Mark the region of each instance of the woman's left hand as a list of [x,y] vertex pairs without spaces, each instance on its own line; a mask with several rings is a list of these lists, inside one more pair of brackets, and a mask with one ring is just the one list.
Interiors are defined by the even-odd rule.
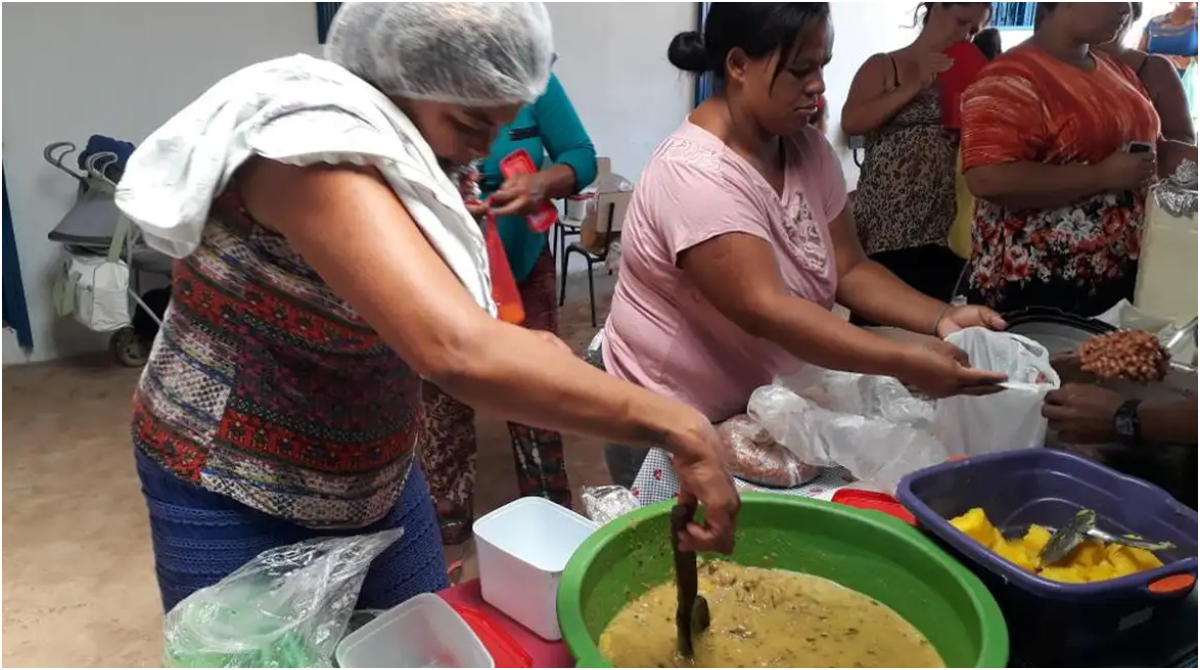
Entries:
[[1049,427],[1058,432],[1060,439],[1067,443],[1082,444],[1098,444],[1116,440],[1114,417],[1125,400],[1122,396],[1112,391],[1091,384],[1067,384],[1047,394],[1042,410],[1042,415],[1049,420]]
[[496,216],[525,215],[535,213],[546,200],[546,184],[540,172],[536,174],[518,174],[508,178],[499,189],[492,194],[487,202]]
[[936,335],[942,339],[957,331],[972,327],[984,327],[993,330],[1003,330],[1008,324],[994,311],[985,307],[974,305],[950,306],[941,317],[936,326]]

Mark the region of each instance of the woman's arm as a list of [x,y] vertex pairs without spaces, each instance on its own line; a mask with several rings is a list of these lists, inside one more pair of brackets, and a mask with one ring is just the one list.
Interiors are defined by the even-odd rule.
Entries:
[[698,544],[726,550],[732,547],[732,525],[738,498],[727,476],[717,441],[708,422],[697,411],[600,372],[540,334],[492,319],[474,303],[416,226],[405,208],[374,169],[348,166],[295,167],[257,158],[245,168],[240,178],[248,209],[261,223],[283,234],[320,276],[345,299],[415,371],[469,405],[513,420],[550,429],[591,434],[617,442],[662,446],[675,454],[685,488],[707,506],[708,529],[695,529],[691,538]]
[[895,89],[887,92],[887,73],[891,68],[892,58],[885,54],[876,54],[867,60],[854,76],[841,116],[841,127],[844,134],[852,136],[863,135],[884,125],[924,89],[925,84],[920,78],[905,82]]
[[541,131],[541,136],[548,155],[555,165],[543,171],[543,175],[553,170],[571,171],[570,180],[558,175],[547,190],[550,198],[563,198],[575,193],[595,180],[597,173],[596,150],[558,78],[552,75],[546,91],[535,104],[535,111]]
[[856,232],[851,208],[847,205],[829,226],[839,276],[837,302],[873,322],[894,326],[918,333],[937,335],[937,322],[945,313],[948,305],[925,295],[910,287],[881,265],[868,259],[863,251]]
[[1194,145],[1196,142],[1196,136],[1186,95],[1182,82],[1172,63],[1161,56],[1146,55],[1146,61],[1140,73],[1141,79],[1147,90],[1160,117],[1163,138]]
[[535,175],[522,175],[509,179],[489,199],[499,215],[522,214],[536,209],[545,199],[566,198],[596,180],[597,166],[595,149],[574,108],[557,78],[552,74],[546,92],[535,102],[534,111],[542,142],[552,163]]
[[788,292],[784,284],[770,242],[747,233],[729,233],[712,238],[680,253],[680,265],[687,277],[716,309],[744,331],[777,344],[798,358],[825,368],[878,375],[896,375],[908,352],[906,346],[852,325],[823,307]]
[[[1055,165],[1032,161],[1019,161],[1003,164],[984,165],[967,170],[964,175],[968,188],[974,196],[1011,209],[1047,209],[1065,206],[1104,191],[1123,188],[1108,162],[1095,165],[1081,164]],[[1137,155],[1128,154],[1137,163],[1153,162],[1153,154],[1143,154],[1149,158],[1137,158]]]
[[961,353],[948,345],[937,350],[893,341],[852,325],[823,307],[788,292],[783,282],[770,242],[747,233],[730,233],[710,238],[679,254],[680,267],[705,298],[723,315],[746,332],[776,344],[798,358],[821,367],[867,374],[893,376],[935,396],[954,395],[1003,381],[1005,376],[966,367]]

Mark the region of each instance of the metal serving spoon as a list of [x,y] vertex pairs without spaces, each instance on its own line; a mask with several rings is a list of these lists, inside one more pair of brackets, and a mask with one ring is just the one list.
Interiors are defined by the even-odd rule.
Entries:
[[1080,544],[1087,538],[1095,539],[1107,543],[1113,543],[1149,551],[1158,551],[1176,548],[1172,542],[1154,542],[1135,537],[1117,536],[1096,528],[1096,513],[1092,510],[1083,509],[1078,511],[1068,523],[1054,531],[1050,539],[1039,554],[1039,562],[1044,566],[1052,565],[1064,559]]

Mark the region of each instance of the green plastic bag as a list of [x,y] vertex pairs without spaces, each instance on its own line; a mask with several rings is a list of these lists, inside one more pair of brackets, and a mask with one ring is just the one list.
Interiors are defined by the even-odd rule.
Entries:
[[164,666],[178,668],[294,668],[331,667],[335,648],[344,635],[368,569],[375,557],[402,536],[403,529],[394,529],[370,535],[312,540],[270,550],[261,554],[217,584],[190,595],[168,613],[164,623]]

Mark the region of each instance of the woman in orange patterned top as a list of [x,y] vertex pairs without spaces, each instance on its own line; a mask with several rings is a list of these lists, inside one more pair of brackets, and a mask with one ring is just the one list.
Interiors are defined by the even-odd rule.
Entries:
[[[1129,3],[1039,3],[1040,21],[1032,38],[997,58],[963,96],[961,145],[966,182],[978,201],[974,219],[969,298],[1003,312],[1031,306],[1048,306],[1079,314],[1096,315],[1133,294],[1147,186],[1155,176],[1155,147],[1160,137],[1160,121],[1137,75],[1119,59],[1090,48],[1113,40],[1131,10]],[[1129,152],[1134,142],[1150,145],[1145,153]]]

